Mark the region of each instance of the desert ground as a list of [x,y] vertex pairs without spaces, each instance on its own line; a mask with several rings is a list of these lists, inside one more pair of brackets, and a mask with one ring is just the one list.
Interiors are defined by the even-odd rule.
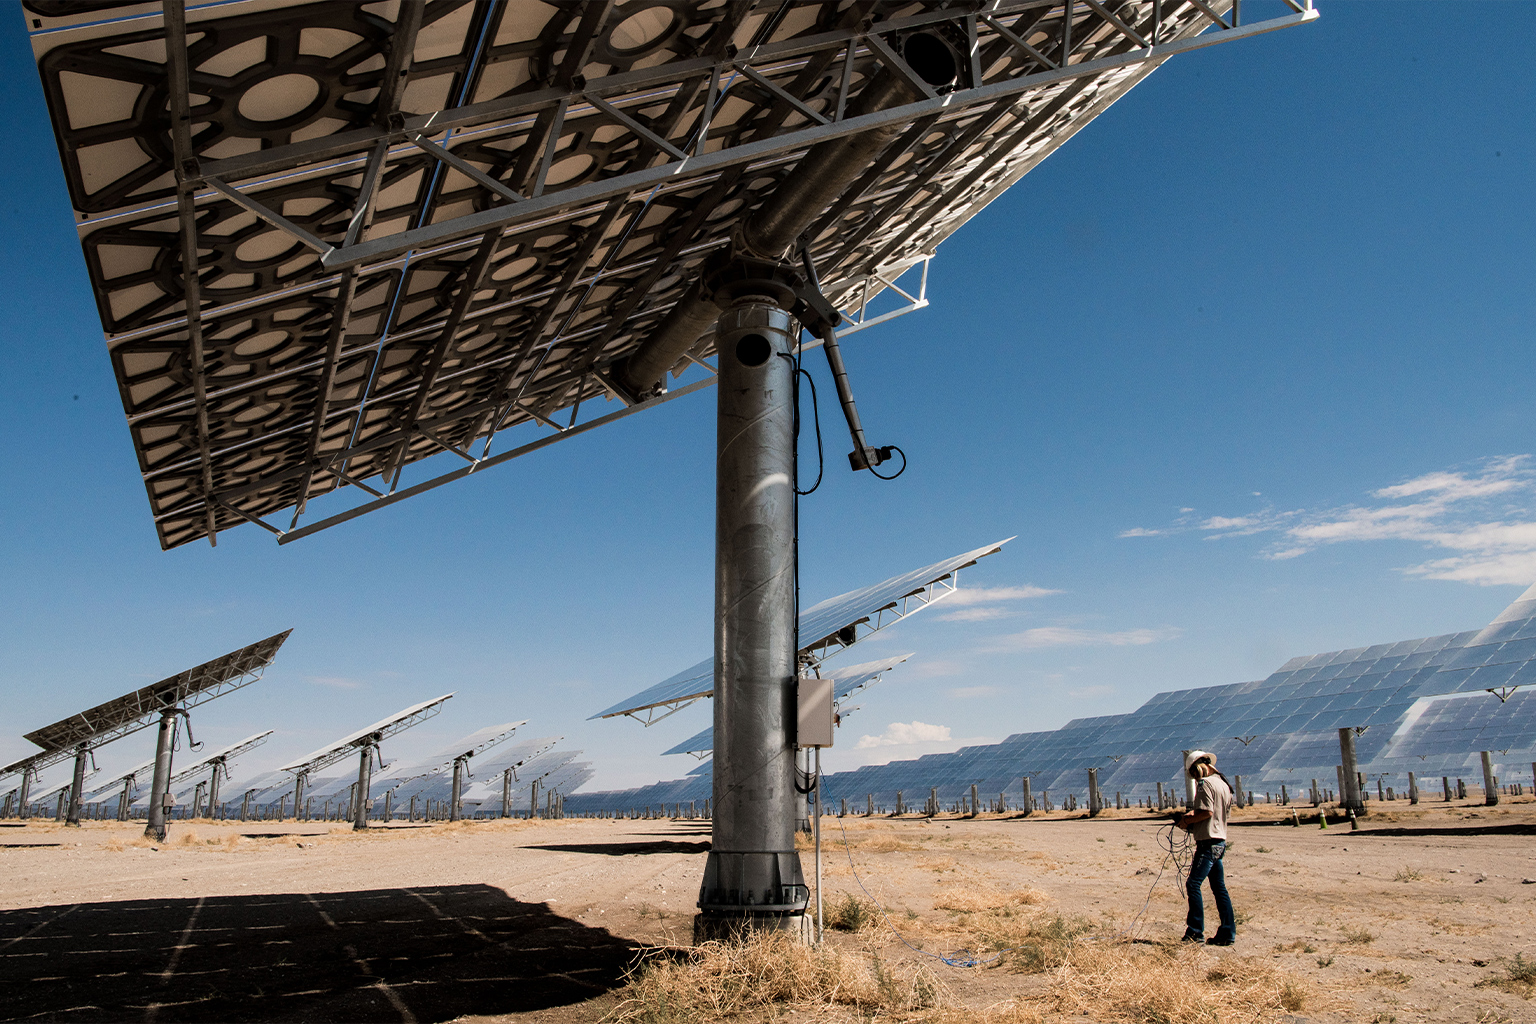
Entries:
[[[17,1020],[636,1021],[690,1020],[1303,1021],[1536,1021],[1536,848],[1536,801],[1527,795],[1488,809],[1476,801],[1375,804],[1357,832],[1345,821],[1320,829],[1314,808],[1261,806],[1235,813],[1226,868],[1241,930],[1235,948],[1182,945],[1183,887],[1162,846],[1165,819],[1140,810],[1053,814],[823,819],[824,900],[830,925],[820,950],[774,945],[750,953],[690,951],[693,906],[709,840],[708,821],[580,819],[391,825],[359,833],[332,823],[174,821],[166,844],[143,840],[141,823],[4,822],[0,833],[0,1017]],[[1207,897],[1207,933],[1216,919]]]

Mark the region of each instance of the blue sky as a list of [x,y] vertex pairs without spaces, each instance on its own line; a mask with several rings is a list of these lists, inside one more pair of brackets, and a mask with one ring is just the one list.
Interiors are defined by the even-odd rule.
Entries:
[[[910,650],[918,655],[865,695],[826,761],[834,770],[1132,709],[1158,690],[1262,678],[1293,655],[1481,626],[1536,578],[1536,391],[1531,385],[1535,68],[1525,52],[1536,6],[1331,2],[1316,24],[1186,55],[1164,66],[946,243],[932,266],[930,308],[850,338],[845,353],[871,440],[902,445],[912,467],[891,484],[841,469],[847,441],[829,427],[827,482],[802,504],[802,586],[807,603],[1006,536],[1019,538],[961,578],[980,591],[885,632],[849,659]],[[519,718],[588,752],[599,789],[682,776],[694,762],[656,754],[708,723],[707,703],[650,728],[585,716],[706,656],[711,639],[713,393],[706,391],[281,549],[254,527],[168,553],[159,551],[97,321],[20,17],[0,21],[0,84],[13,120],[4,138],[7,315],[0,364],[8,400],[0,410],[0,694],[7,710],[0,759],[31,752],[18,734],[291,625],[296,631],[264,681],[196,713],[198,737],[220,745],[268,727],[279,732],[246,766],[267,767],[439,692],[458,691],[443,715],[384,749],[387,758],[429,749],[486,724]],[[102,751],[103,768],[141,761],[153,741],[147,731]],[[1476,46],[1439,46],[1445,24],[1482,26]]]

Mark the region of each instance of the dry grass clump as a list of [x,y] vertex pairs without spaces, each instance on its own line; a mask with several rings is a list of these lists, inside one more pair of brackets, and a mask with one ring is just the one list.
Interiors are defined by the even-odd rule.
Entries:
[[1365,945],[1374,941],[1377,936],[1364,927],[1345,929],[1340,941],[1347,944]]
[[1524,960],[1522,954],[1516,953],[1515,957],[1505,965],[1502,974],[1497,974],[1476,982],[1477,987],[1495,988],[1528,1000],[1536,994],[1536,960]]
[[1040,890],[1032,887],[1006,892],[989,889],[952,887],[941,891],[935,895],[933,906],[935,910],[948,910],[971,913],[1013,907],[1041,905],[1050,901],[1052,897]]
[[824,919],[826,927],[836,930],[856,932],[876,924],[880,916],[880,910],[876,904],[851,893],[844,892],[831,897],[824,907]]
[[1233,956],[1223,957],[1212,966],[1210,954],[1195,946],[1138,947],[1127,944],[1104,945],[1078,944],[1052,973],[1049,997],[1054,1011],[1112,1024],[1221,1024],[1277,1018],[1280,1011],[1295,1013],[1307,1005],[1309,993],[1300,982],[1284,974],[1264,959]]
[[871,837],[850,843],[853,848],[863,852],[874,853],[908,852],[923,849],[920,845],[904,841],[888,835]]
[[1039,973],[1057,968],[1068,961],[1080,938],[1088,933],[1092,926],[1086,918],[1055,915],[1021,919],[1008,916],[987,922],[979,929],[982,946],[986,949],[1001,952],[1000,964],[1018,973]]
[[811,947],[781,933],[758,933],[738,943],[711,942],[689,949],[657,950],[643,960],[620,995],[621,1001],[608,1019],[621,1024],[663,1024],[711,1021],[785,1004],[854,1007],[858,1012],[916,1010],[935,1007],[947,996],[940,980],[923,966],[909,977],[898,977],[877,957],[848,952],[829,946]]

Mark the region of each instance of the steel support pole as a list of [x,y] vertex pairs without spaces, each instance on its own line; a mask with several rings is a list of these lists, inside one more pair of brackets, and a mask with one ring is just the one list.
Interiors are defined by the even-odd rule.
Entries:
[[1340,803],[1344,809],[1354,811],[1357,817],[1364,814],[1365,810],[1359,779],[1356,751],[1356,731],[1352,728],[1339,728],[1339,737],[1341,756],[1340,774],[1342,786],[1340,797]]
[[168,708],[162,714],[157,737],[156,757],[152,782],[145,836],[163,842],[167,835],[165,803],[172,766],[172,751],[175,735],[177,710]]
[[208,818],[215,818],[218,805],[220,776],[225,767],[222,762],[215,762],[208,781]]
[[353,807],[353,830],[364,830],[368,828],[368,809],[372,767],[373,747],[372,743],[365,743],[361,748],[359,762],[358,778],[354,792]]
[[1097,768],[1088,768],[1089,809],[1088,807],[1089,817],[1096,817],[1102,809],[1102,798],[1099,789]]
[[1031,782],[1028,776],[1024,776],[1022,782],[1022,816],[1028,817],[1032,812],[1034,806],[1031,788]]
[[30,817],[29,809],[30,789],[35,777],[34,768],[28,767],[23,769],[18,795],[18,818],[24,820]]
[[78,827],[81,821],[81,815],[82,793],[89,750],[84,743],[77,747],[74,765],[73,780],[70,789],[66,824]]
[[[1496,806],[1499,802],[1498,784],[1494,773],[1489,750],[1480,751],[1482,771],[1483,769],[1485,806]],[[79,786],[80,770],[77,766],[76,785]],[[72,796],[72,805],[75,798]]]
[[461,805],[464,762],[462,757],[454,760],[451,790],[451,804],[449,816],[450,823],[461,819]]
[[512,771],[510,768],[503,772],[502,802],[501,817],[506,818],[510,816],[510,810],[511,780]]
[[[299,815],[302,804],[302,795],[306,780],[306,774],[301,772],[296,775],[295,782],[295,787],[293,796],[295,809],[294,813],[295,821],[299,821]],[[280,800],[279,809],[279,821],[285,816],[282,813],[284,801]]]
[[772,282],[736,282],[731,294],[716,292],[723,308],[716,330],[718,358],[714,745],[712,847],[706,864],[695,923],[695,940],[729,937],[754,928],[802,933],[808,894],[794,837],[800,794],[795,786],[794,731],[796,716],[796,512],[793,409],[795,332],[785,309],[792,297]]

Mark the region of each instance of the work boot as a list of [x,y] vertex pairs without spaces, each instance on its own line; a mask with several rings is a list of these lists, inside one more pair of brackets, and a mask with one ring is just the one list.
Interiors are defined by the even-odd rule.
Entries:
[[1202,944],[1206,941],[1204,937],[1201,933],[1187,929],[1180,941],[1184,943],[1193,943]]
[[1216,946],[1231,946],[1235,945],[1235,935],[1220,929],[1219,928],[1217,933],[1207,940],[1206,944]]

